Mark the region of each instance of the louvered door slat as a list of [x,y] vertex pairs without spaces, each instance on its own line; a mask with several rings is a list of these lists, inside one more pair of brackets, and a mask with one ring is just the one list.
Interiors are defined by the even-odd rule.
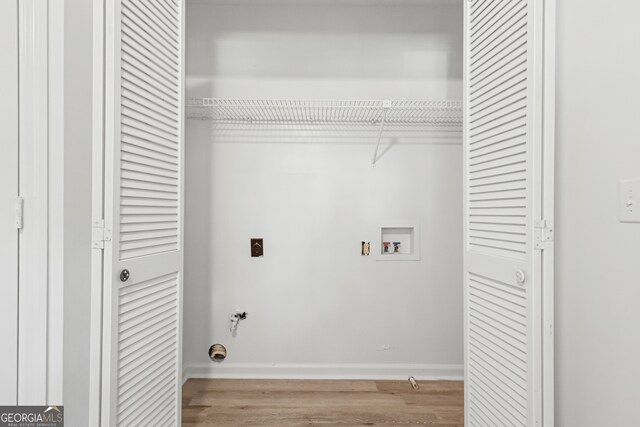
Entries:
[[[153,87],[159,90],[167,90],[171,91],[170,94],[179,89],[179,81],[175,80],[174,76],[162,72],[151,63],[145,62],[145,58],[133,49],[128,49],[122,51],[122,62],[133,72],[141,73],[143,80],[147,81],[150,78],[153,82]],[[174,115],[177,112],[173,111]]]
[[[471,123],[476,124],[477,122],[497,113],[501,110],[522,102],[526,100],[526,95],[520,91],[503,92],[498,96],[494,96],[495,99],[491,102],[486,103],[482,108],[470,113]],[[515,75],[511,73],[513,70],[507,70],[496,78],[504,80],[492,81],[487,82],[487,85],[500,86],[505,81],[512,80]],[[484,86],[479,89],[481,91],[486,89],[491,91],[491,87],[487,86]],[[474,100],[479,102],[480,98],[479,97]]]
[[133,56],[137,54],[142,56],[161,69],[160,71],[170,73],[176,71],[178,66],[172,59],[172,53],[158,47],[159,43],[166,43],[165,41],[152,39],[147,41],[142,37],[149,37],[148,33],[135,27],[143,25],[140,21],[125,20],[122,27],[129,32],[123,34],[122,43],[125,51]]
[[[145,99],[153,100],[156,105],[163,108],[168,108],[164,100],[168,98],[177,101],[178,99],[177,95],[169,85],[161,84],[152,77],[134,67],[122,71],[122,78],[125,83],[125,87]],[[174,122],[167,123],[175,129],[176,125],[174,111],[149,111],[149,113],[160,113],[162,116],[161,121],[164,122],[166,117],[171,118],[173,112]],[[139,102],[135,103],[136,99],[132,97],[124,96],[125,99],[130,100],[131,108],[138,111],[147,106],[147,102]],[[138,72],[134,75],[131,71]]]
[[469,229],[474,232],[474,236],[478,239],[485,240],[492,240],[508,242],[513,243],[516,245],[522,245],[526,244],[526,233],[518,233],[508,232],[504,231],[505,226],[499,230],[491,230],[489,231],[474,227]]
[[[160,49],[169,52],[173,51],[174,54],[168,53],[167,58],[178,66],[179,62],[175,60],[171,57],[179,52],[178,41],[178,37],[171,28],[165,26],[150,13],[146,3],[139,1],[133,1],[123,0],[123,11],[126,12],[123,16],[123,22],[128,25],[133,24],[136,31],[141,38],[154,41],[163,45],[154,46],[154,49]],[[153,9],[159,6],[154,4]],[[143,36],[142,32],[146,33]]]
[[174,229],[178,226],[175,222],[169,221],[157,221],[151,222],[147,220],[138,223],[132,222],[125,223],[121,224],[121,230],[123,233],[143,231],[150,230],[161,230],[166,228]]
[[174,131],[168,132],[161,128],[156,126],[150,121],[145,118],[138,115],[137,114],[131,115],[127,109],[123,108],[121,119],[123,127],[130,128],[133,130],[137,130],[147,137],[152,138],[156,138],[160,140],[176,144],[177,142],[178,136],[172,133]]
[[501,232],[513,234],[526,234],[524,228],[523,230],[522,225],[516,224],[501,223],[487,222],[475,221],[471,220],[469,226],[471,229],[475,229],[480,231],[495,232]]
[[175,188],[161,183],[153,183],[122,178],[121,183],[121,191],[123,196],[131,197],[152,198],[156,198],[174,200],[179,200],[179,195]]
[[136,200],[147,199],[150,201],[147,203],[154,203],[154,201],[158,200],[179,202],[178,194],[175,192],[164,192],[156,190],[144,189],[131,189],[126,186],[130,184],[127,182],[123,182],[123,187],[121,192],[121,196],[130,200]]
[[483,357],[488,360],[492,360],[494,365],[505,372],[508,377],[519,387],[525,392],[525,398],[527,387],[526,368],[517,363],[517,358],[508,356],[505,355],[506,350],[498,346],[494,343],[486,341],[481,338],[475,338],[469,341],[469,351],[476,353],[478,357]]
[[[515,102],[524,100],[526,95],[522,92],[522,88],[514,87],[521,80],[526,69],[523,62],[508,68],[503,68],[497,73],[484,81],[472,90],[471,94],[474,98],[477,110],[473,111],[471,115],[474,121],[490,112],[500,109]],[[508,82],[512,82],[506,89],[503,85]],[[503,90],[497,93],[495,89],[499,87]]]
[[468,147],[470,154],[470,159],[479,154],[485,154],[496,151],[514,144],[519,144],[526,143],[526,123],[517,123],[498,133],[488,134],[481,138],[476,138],[472,145],[471,142]]
[[505,147],[499,146],[488,152],[479,154],[475,153],[469,157],[470,163],[469,167],[479,169],[487,168],[506,165],[508,163],[512,163],[523,158],[526,153],[524,143],[515,141],[516,145],[510,145]]
[[527,377],[526,360],[521,359],[521,355],[509,348],[509,346],[496,339],[493,339],[489,333],[484,334],[473,334],[469,341],[469,348],[476,347],[482,349],[483,354],[493,355],[494,358],[503,360],[502,366],[505,366],[512,376],[516,375],[520,372],[519,378],[524,379],[525,387],[527,383]]
[[173,35],[177,41],[180,36],[180,32],[179,28],[171,17],[165,14],[165,10],[161,7],[150,7],[144,2],[140,1],[124,0],[128,3],[138,4],[139,8],[144,11],[147,16],[153,16],[152,20],[165,29],[168,34],[173,34]]
[[[495,81],[496,76],[500,77],[510,71],[525,66],[526,62],[526,52],[520,51],[516,49],[509,52],[498,61],[494,62],[492,66],[474,74],[474,78],[470,82],[470,90],[475,93]],[[478,108],[478,105],[474,105],[474,108]],[[504,97],[509,94],[508,92]]]
[[[145,165],[171,173],[176,173],[179,169],[177,164],[175,163],[175,159],[158,159],[157,156],[150,152],[138,154],[138,152],[134,153],[138,147],[127,146],[123,144],[122,149],[122,155],[121,159],[123,163],[125,162]],[[143,151],[141,148],[136,151]]]
[[[168,109],[164,101],[167,97],[175,100],[172,87],[171,89],[168,84],[162,84],[156,80],[155,76],[146,74],[143,70],[140,70],[132,65],[129,71],[123,71],[123,84],[122,103],[124,107],[130,108],[145,114],[153,114],[150,116],[176,129],[178,125],[178,112]],[[147,107],[150,102],[159,108],[153,111],[149,111]],[[137,72],[137,74],[130,74],[132,70]]]
[[172,133],[180,132],[179,131],[178,123],[170,119],[166,116],[157,111],[150,111],[144,103],[140,103],[128,97],[123,97],[122,107],[133,112],[133,114],[137,114],[145,120],[149,120],[156,126],[163,127],[165,131]]
[[163,149],[156,145],[147,144],[143,141],[137,141],[134,143],[126,142],[123,137],[122,146],[122,150],[128,153],[139,156],[146,157],[173,165],[177,165],[175,156],[175,152],[171,152]]
[[[153,333],[153,329],[144,323],[149,319],[153,319],[153,326],[158,329],[171,326],[175,323],[175,314],[172,309],[170,298],[166,296],[159,299],[161,309],[158,312],[148,311],[141,315],[141,319],[139,323],[130,325],[122,329],[120,340],[122,348],[126,348],[131,342],[139,340],[140,338]],[[143,356],[136,358],[135,362],[131,363],[121,370],[119,377],[122,378],[129,373],[136,372],[138,366],[140,366],[145,359]]]
[[484,120],[478,121],[469,121],[468,132],[475,137],[481,137],[485,134],[490,134],[499,133],[504,130],[505,127],[522,122],[525,117],[526,111],[526,102],[524,100],[515,105],[511,105],[499,111],[489,114]]
[[[499,179],[493,182],[480,181],[475,181],[474,183],[470,183],[469,188],[469,197],[480,194],[486,195],[492,193],[499,193],[509,191],[513,191],[526,190],[526,177],[522,176],[522,179],[511,179],[501,180]],[[513,176],[509,176],[509,178],[513,178]]]
[[[126,42],[132,46],[124,53],[130,53],[123,62],[126,66],[123,69],[121,75],[126,88],[140,95],[144,98],[149,98],[155,101],[156,104],[164,108],[171,108],[163,101],[167,98],[177,101],[179,95],[176,91],[175,82],[171,81],[167,78],[162,78],[161,75],[168,72],[162,68],[164,68],[163,64],[158,64],[155,59],[149,59],[149,52],[139,49],[137,49],[135,43]],[[142,64],[140,61],[131,59],[137,56],[148,63]],[[169,110],[169,113],[176,113],[176,111]],[[138,51],[144,52],[141,55]]]
[[515,100],[521,100],[526,96],[523,92],[526,88],[522,86],[526,80],[525,76],[526,70],[522,65],[519,69],[507,75],[498,76],[496,80],[487,81],[487,85],[482,87],[477,91],[471,94],[471,99],[474,103],[475,110],[471,112],[473,120],[480,116],[485,115],[490,111],[495,111],[496,107],[512,104]]
[[477,55],[470,60],[470,68],[479,73],[488,69],[495,61],[496,54],[501,53],[500,58],[504,57],[504,52],[512,52],[514,48],[518,47],[525,43],[527,34],[526,25],[520,26],[509,30],[504,34],[494,39],[487,39],[484,44],[479,42],[479,48],[483,51],[478,51]]
[[127,144],[131,147],[136,147],[139,149],[144,149],[153,151],[164,155],[173,158],[176,154],[176,146],[172,144],[168,145],[160,144],[155,141],[148,139],[144,139],[137,137],[133,135],[123,133],[121,138],[123,144]]
[[173,216],[167,215],[131,215],[125,218],[122,218],[121,225],[123,229],[134,226],[143,225],[150,227],[154,227],[169,223],[174,224],[178,224],[174,221],[172,221]]
[[468,36],[469,38],[478,33],[478,30],[490,24],[492,18],[496,15],[499,15],[500,8],[506,7],[513,0],[488,0],[486,1],[479,1],[472,3],[471,7],[472,11],[468,20],[469,24],[468,29]]
[[526,161],[521,161],[521,157],[517,156],[512,159],[510,158],[502,160],[502,164],[495,167],[480,167],[476,170],[471,172],[472,173],[470,181],[476,181],[489,178],[500,177],[500,179],[504,179],[506,177],[510,177],[520,172],[526,171]]
[[175,143],[165,141],[152,135],[147,134],[143,132],[133,128],[127,128],[125,132],[123,129],[122,136],[122,142],[128,143],[142,147],[148,144],[152,144],[158,146],[158,149],[177,150]]
[[172,180],[176,182],[178,178],[176,172],[164,167],[159,167],[152,165],[148,165],[145,160],[138,162],[131,160],[122,160],[122,169],[127,171],[136,172],[147,179],[149,182],[153,182],[156,176],[166,178],[166,182]]
[[507,40],[514,37],[514,33],[526,27],[526,3],[519,1],[510,1],[507,6],[503,11],[499,19],[491,21],[490,25],[485,26],[482,30],[473,34],[469,44],[475,49],[471,57],[473,61],[479,55],[484,54],[487,47],[501,40]]
[[496,397],[505,403],[503,406],[509,413],[518,417],[526,416],[526,389],[523,390],[515,385],[509,377],[502,371],[498,369],[489,361],[484,359],[482,354],[473,352],[474,357],[480,372],[487,373],[484,375],[479,373],[478,377],[482,379],[482,382],[489,383],[501,390],[501,394]]
[[179,52],[179,32],[176,28],[175,23],[168,24],[157,18],[160,5],[153,5],[150,2],[142,0],[123,0],[123,4],[130,13],[126,14],[131,17],[136,17],[140,19],[139,25],[147,31],[150,36],[156,37],[158,41],[163,41],[167,44],[167,48]]
[[536,191],[542,170],[537,153],[540,149],[539,103],[535,102],[542,66],[537,56],[540,51],[541,0],[470,0],[465,6],[466,71],[465,160],[465,258],[466,426],[534,426],[541,417],[539,386],[541,379],[539,360],[540,348],[534,346],[540,335],[539,328],[534,327],[538,300],[536,285],[542,266],[538,264],[534,238],[534,224],[541,208],[540,193]]
[[180,37],[180,28],[174,21],[173,17],[177,11],[173,10],[169,10],[167,3],[163,1],[158,2],[159,7],[153,10],[153,13],[158,15],[162,17],[164,23],[167,25],[172,27],[176,36]]
[[513,153],[521,153],[526,143],[526,134],[523,128],[522,130],[513,133],[510,135],[503,133],[497,138],[488,139],[479,144],[475,144],[470,151],[469,160],[475,164],[481,162],[494,158],[495,155],[500,156],[504,156]]
[[518,37],[513,39],[508,39],[508,43],[501,49],[494,49],[472,62],[470,66],[470,70],[479,77],[483,76],[483,73],[490,73],[497,70],[496,65],[507,58],[511,55],[523,53],[523,50],[526,50],[527,42],[527,32],[523,30],[517,33]]
[[[175,184],[176,180],[173,178],[152,177],[147,174],[134,171],[122,170],[122,181],[121,179],[122,188],[155,189],[161,189],[162,191],[173,192],[177,191]],[[125,219],[121,219],[125,222]]]
[[505,172],[509,168],[518,170],[522,168],[522,165],[526,163],[526,153],[520,152],[512,152],[514,153],[504,156],[498,157],[471,165],[468,169],[478,177],[485,176],[485,174],[493,174],[494,171]]
[[[473,392],[477,390],[484,390],[494,388],[500,390],[498,393],[489,395],[486,394],[476,400],[484,401],[484,408],[489,411],[501,421],[498,425],[509,426],[527,426],[521,421],[524,417],[524,415],[515,410],[510,404],[509,400],[499,387],[494,383],[479,375],[471,374],[469,382]],[[477,394],[480,395],[481,391]]]
[[181,2],[178,0],[172,1],[174,0],[158,0],[158,4],[168,12],[170,16],[175,16],[173,15],[179,13]]
[[[151,367],[156,367],[159,361],[164,357],[171,357],[173,354],[172,348],[165,346],[168,340],[158,342],[163,350],[151,353],[142,353],[137,356],[133,362],[127,364],[127,369],[122,369],[119,373],[119,381],[124,385],[138,377],[138,373]],[[171,317],[171,313],[166,316]],[[160,321],[164,321],[163,317]],[[152,371],[156,369],[152,369]]]

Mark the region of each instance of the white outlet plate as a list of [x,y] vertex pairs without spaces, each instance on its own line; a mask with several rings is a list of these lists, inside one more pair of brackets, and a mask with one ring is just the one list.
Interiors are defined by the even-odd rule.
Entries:
[[640,222],[640,179],[635,179],[633,180],[621,180],[619,184],[619,212],[620,222]]

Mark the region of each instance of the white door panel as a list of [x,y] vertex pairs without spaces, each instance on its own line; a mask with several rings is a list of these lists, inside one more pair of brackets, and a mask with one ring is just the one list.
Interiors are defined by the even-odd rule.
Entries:
[[[105,42],[105,226],[110,237],[104,244],[104,295],[102,405],[102,424],[106,426],[180,425],[181,410],[181,339],[183,175],[183,4],[179,1],[113,0],[107,2]],[[129,275],[125,278],[120,277],[125,269]]]
[[465,4],[465,166],[465,323],[466,369],[465,406],[466,426],[539,426],[543,418],[542,326],[543,252],[551,242],[540,243],[544,225],[552,223],[543,195],[543,186],[553,185],[543,173],[550,165],[543,164],[545,142],[543,138],[543,56],[544,2],[540,0],[471,0]]

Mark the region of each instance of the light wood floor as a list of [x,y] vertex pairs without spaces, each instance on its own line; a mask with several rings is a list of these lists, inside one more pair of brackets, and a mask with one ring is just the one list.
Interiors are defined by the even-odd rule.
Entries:
[[463,383],[452,381],[419,381],[419,391],[413,390],[407,381],[248,380],[203,379],[189,379],[183,388],[183,427],[202,426],[353,426],[422,425],[448,427],[463,426]]

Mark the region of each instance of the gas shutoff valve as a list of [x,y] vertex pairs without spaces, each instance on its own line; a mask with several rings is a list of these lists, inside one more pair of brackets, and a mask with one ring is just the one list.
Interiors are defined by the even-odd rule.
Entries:
[[230,332],[233,334],[237,329],[240,320],[245,320],[247,317],[248,312],[243,312],[237,311],[237,312],[231,315],[230,318],[231,325],[230,328]]

